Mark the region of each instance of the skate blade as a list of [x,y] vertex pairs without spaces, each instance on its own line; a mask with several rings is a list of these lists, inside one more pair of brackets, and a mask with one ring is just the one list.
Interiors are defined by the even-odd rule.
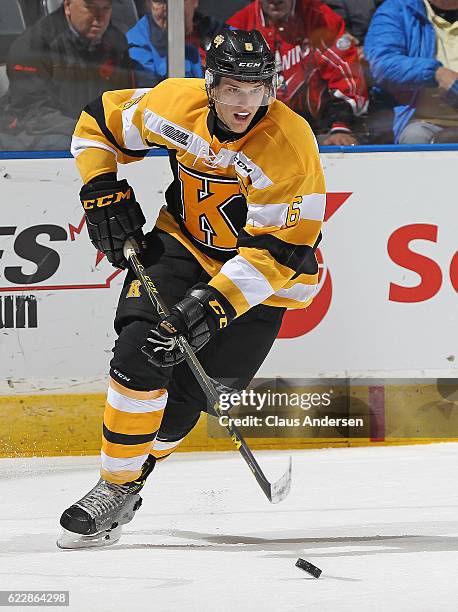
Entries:
[[73,549],[96,548],[110,546],[118,542],[121,536],[122,528],[121,526],[117,526],[116,528],[99,532],[95,534],[85,536],[63,529],[56,542],[58,548],[63,549]]

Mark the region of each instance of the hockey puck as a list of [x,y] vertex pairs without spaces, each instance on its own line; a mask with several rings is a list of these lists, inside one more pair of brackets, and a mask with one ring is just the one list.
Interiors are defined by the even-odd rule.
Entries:
[[311,563],[301,558],[298,558],[296,562],[295,566],[305,571],[316,578],[319,578],[322,572],[322,570],[315,566]]

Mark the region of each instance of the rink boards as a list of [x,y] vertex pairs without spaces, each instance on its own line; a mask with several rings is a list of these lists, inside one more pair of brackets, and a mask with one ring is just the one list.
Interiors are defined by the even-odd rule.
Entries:
[[[456,151],[322,155],[329,195],[320,254],[321,273],[320,290],[310,309],[287,313],[279,338],[259,374],[264,377],[331,379],[336,377],[354,381],[349,396],[360,400],[359,409],[367,412],[371,426],[367,437],[352,441],[356,444],[458,438],[453,396],[442,393],[436,379],[456,379],[458,263],[456,232],[456,201],[448,186],[455,170]],[[80,182],[72,159],[1,160],[2,219],[0,226],[0,333],[2,356],[0,368],[0,416],[2,423],[0,454],[88,454],[97,452],[108,362],[114,337],[112,321],[123,276],[97,255],[89,242],[78,197]],[[163,194],[171,176],[166,157],[156,156],[120,169],[133,185],[151,226],[164,199]],[[262,438],[253,439],[253,446],[278,448],[350,443],[337,431],[328,437]],[[231,448],[225,439],[209,439],[204,418],[185,446],[189,450]],[[374,384],[356,382],[374,376]],[[397,380],[387,387],[386,378]],[[424,378],[422,386],[414,382]]]

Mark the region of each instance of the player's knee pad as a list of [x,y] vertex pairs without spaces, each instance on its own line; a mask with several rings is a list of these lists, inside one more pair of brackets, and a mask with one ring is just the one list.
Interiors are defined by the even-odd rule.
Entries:
[[110,373],[111,377],[125,387],[136,390],[147,391],[167,387],[172,373],[172,368],[159,368],[149,363],[146,356],[141,350],[152,324],[146,321],[136,320],[125,325],[120,332],[113,350],[114,355],[110,363]]

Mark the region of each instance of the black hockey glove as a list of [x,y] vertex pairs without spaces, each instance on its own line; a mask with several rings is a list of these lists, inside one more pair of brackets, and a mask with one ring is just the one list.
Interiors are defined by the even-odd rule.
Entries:
[[125,179],[119,180],[95,180],[83,186],[80,192],[80,198],[85,212],[88,231],[90,239],[95,248],[105,254],[109,262],[114,266],[120,268],[125,268],[128,264],[123,254],[123,245],[127,238],[133,238],[138,244],[140,251],[143,247],[144,236],[141,229],[146,221],[140,206],[136,200],[133,190]]
[[181,301],[171,308],[170,314],[159,323],[150,333],[147,339],[147,345],[142,346],[142,350],[148,357],[148,362],[161,367],[167,367],[175,365],[181,362],[185,359],[176,342],[178,335],[184,335],[195,353],[202,348],[217,331],[227,326],[233,319],[236,313],[231,304],[216,289],[206,284],[202,283],[194,286]]

